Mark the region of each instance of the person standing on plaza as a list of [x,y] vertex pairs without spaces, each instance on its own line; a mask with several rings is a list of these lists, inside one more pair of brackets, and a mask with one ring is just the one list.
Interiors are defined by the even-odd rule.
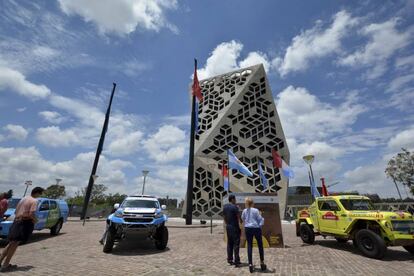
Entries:
[[267,269],[266,265],[264,263],[264,254],[262,236],[262,232],[261,228],[264,223],[264,219],[261,215],[260,211],[252,206],[255,204],[251,198],[245,198],[245,205],[247,207],[243,210],[241,218],[244,224],[245,234],[247,242],[248,261],[249,265],[249,271],[253,274],[254,268],[252,258],[253,237],[256,239],[259,251],[261,267],[262,272]]
[[[224,205],[223,212],[224,221],[226,225],[227,243],[227,260],[230,265],[234,264],[237,268],[241,264],[240,261],[239,251],[240,245],[240,236],[241,232],[239,224],[240,220],[239,208],[236,204],[236,200],[235,195],[231,194],[229,197],[229,203]],[[234,254],[234,260],[233,257],[233,252]]]
[[4,215],[8,208],[8,200],[6,198],[6,193],[2,193],[1,195],[0,193],[0,221],[3,220]]
[[7,246],[3,251],[0,258],[1,272],[11,271],[13,269],[17,267],[9,263],[16,251],[20,241],[24,241],[28,239],[34,229],[34,225],[36,221],[36,217],[35,215],[37,208],[37,202],[36,198],[40,197],[44,190],[43,188],[39,187],[35,187],[32,191],[30,196],[27,196],[20,200],[16,208],[15,214],[15,218],[10,230],[8,237],[9,242]]

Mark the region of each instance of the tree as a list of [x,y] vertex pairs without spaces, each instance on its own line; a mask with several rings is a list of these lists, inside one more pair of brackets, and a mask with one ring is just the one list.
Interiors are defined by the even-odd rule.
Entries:
[[402,147],[402,151],[395,156],[391,158],[385,170],[386,176],[392,179],[397,189],[399,195],[402,200],[402,197],[398,187],[397,182],[409,188],[414,195],[414,154],[407,150]]
[[106,198],[106,203],[107,203],[111,206],[112,206],[117,203],[122,203],[123,201],[127,196],[128,195],[122,194],[117,193],[115,194],[109,194]]
[[65,186],[56,184],[52,185],[46,188],[47,189],[43,192],[43,196],[48,198],[57,199],[64,197],[66,194],[65,190]]

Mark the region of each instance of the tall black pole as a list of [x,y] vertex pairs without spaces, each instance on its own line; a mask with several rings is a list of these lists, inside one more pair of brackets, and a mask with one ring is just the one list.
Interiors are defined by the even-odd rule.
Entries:
[[228,178],[228,193],[230,193],[230,189],[231,181],[230,183],[231,170],[229,166],[229,155],[227,150],[227,162]]
[[193,193],[194,171],[194,154],[195,132],[195,112],[199,112],[195,110],[195,104],[196,98],[193,92],[192,99],[192,104],[191,119],[190,142],[189,156],[188,173],[187,193],[186,206],[186,225],[190,225],[192,224],[193,198]]
[[113,83],[113,87],[108,107],[106,112],[105,119],[102,130],[100,138],[96,152],[95,158],[92,169],[87,188],[82,211],[81,218],[81,219],[85,220],[88,206],[93,186],[94,182],[93,176],[97,173],[96,172],[100,156],[100,155],[102,151],[105,138],[105,135],[107,131],[109,120],[111,107],[114,94],[116,86],[116,83]]

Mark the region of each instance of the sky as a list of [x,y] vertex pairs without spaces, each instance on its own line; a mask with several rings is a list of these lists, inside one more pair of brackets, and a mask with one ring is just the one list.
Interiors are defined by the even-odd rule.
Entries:
[[414,1],[251,1],[97,0],[15,1],[0,1],[0,151],[0,190],[14,189],[16,197],[24,192],[24,180],[33,180],[33,185],[47,187],[61,178],[69,196],[87,185],[113,82],[117,85],[109,127],[98,169],[97,183],[106,185],[111,193],[135,194],[142,190],[142,169],[150,170],[146,185],[146,193],[184,199],[187,178],[190,108],[188,89],[191,81],[194,57],[198,59],[200,79],[260,63],[264,64],[291,155],[291,166],[296,175],[289,185],[308,185],[307,168],[301,157],[307,154],[315,155],[313,166],[315,178],[325,177],[328,184],[340,181],[331,191],[357,190],[361,193],[376,193],[384,197],[397,196],[395,186],[384,174],[386,163],[402,148],[414,150]]

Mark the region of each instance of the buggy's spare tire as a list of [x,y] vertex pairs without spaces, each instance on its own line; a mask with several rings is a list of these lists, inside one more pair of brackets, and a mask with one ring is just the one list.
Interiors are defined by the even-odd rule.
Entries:
[[387,248],[385,242],[379,235],[372,231],[367,229],[361,229],[356,233],[356,237],[357,245],[362,254],[370,258],[381,259],[384,257]]
[[169,234],[166,226],[162,225],[163,226],[158,227],[156,231],[155,241],[155,245],[157,249],[162,250],[164,250],[166,247],[168,243]]
[[308,244],[313,244],[315,239],[315,235],[313,229],[307,224],[301,224],[300,227],[300,234],[302,241]]

